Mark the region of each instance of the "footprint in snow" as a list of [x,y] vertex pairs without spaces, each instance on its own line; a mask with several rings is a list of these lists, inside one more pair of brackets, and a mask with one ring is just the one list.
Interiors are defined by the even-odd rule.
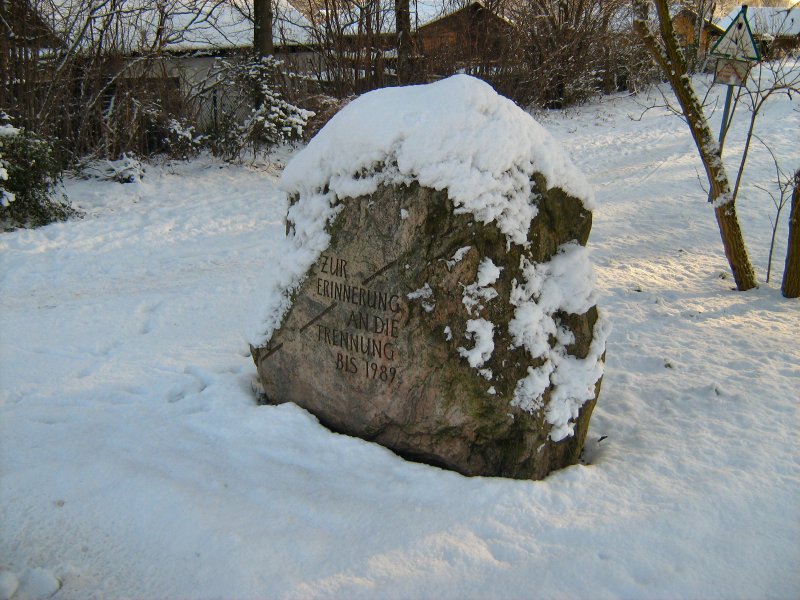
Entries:
[[39,568],[26,570],[19,578],[14,572],[6,570],[0,570],[0,600],[44,600],[54,595],[61,587],[61,582],[50,570]]
[[184,373],[192,378],[189,382],[173,386],[167,394],[167,403],[175,403],[180,401],[191,395],[195,395],[200,394],[213,384],[215,379],[214,376],[201,368],[193,366],[188,366],[184,369]]
[[146,335],[152,332],[156,327],[158,323],[158,313],[164,301],[159,301],[157,302],[148,304],[144,304],[139,307],[137,312],[142,316],[143,320],[139,330],[142,335]]

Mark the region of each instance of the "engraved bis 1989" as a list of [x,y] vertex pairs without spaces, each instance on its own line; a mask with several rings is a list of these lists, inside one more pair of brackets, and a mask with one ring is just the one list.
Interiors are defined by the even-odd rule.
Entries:
[[[333,302],[311,322],[330,316],[339,321],[338,326],[320,322],[316,324],[316,342],[337,348],[335,363],[336,370],[352,376],[359,376],[371,381],[391,384],[398,375],[397,362],[399,358],[395,341],[400,336],[400,319],[402,311],[401,296],[366,287],[374,276],[366,278],[360,285],[354,285],[348,281],[348,261],[339,257],[323,254],[320,259],[316,290],[316,296]],[[346,307],[344,311],[334,311],[341,303]]]

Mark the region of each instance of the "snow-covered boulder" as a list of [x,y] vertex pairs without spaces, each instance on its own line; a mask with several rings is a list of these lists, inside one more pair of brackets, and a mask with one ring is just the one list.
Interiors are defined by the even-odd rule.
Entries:
[[332,429],[380,443],[403,456],[474,475],[538,478],[578,460],[600,385],[607,327],[595,306],[594,275],[585,245],[591,228],[592,192],[582,176],[548,133],[534,119],[479,80],[460,75],[431,85],[379,90],[356,99],[332,119],[284,171],[283,183],[293,200],[289,212],[282,289],[273,296],[252,351],[267,402],[296,402]]

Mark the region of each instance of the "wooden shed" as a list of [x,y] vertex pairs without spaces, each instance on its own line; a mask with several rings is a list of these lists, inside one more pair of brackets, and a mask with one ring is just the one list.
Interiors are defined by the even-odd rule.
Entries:
[[488,8],[479,0],[475,0],[462,8],[418,27],[416,34],[417,51],[423,56],[429,73],[451,73],[459,68],[468,67],[488,67],[500,60],[507,51],[514,27],[512,23]]
[[2,32],[0,40],[0,105],[5,109],[23,113],[33,111],[33,105],[24,101],[35,92],[38,85],[49,74],[40,67],[42,52],[62,47],[64,43],[45,22],[27,0],[0,0],[0,28]]
[[673,28],[682,47],[694,49],[698,56],[705,56],[713,44],[725,31],[723,28],[707,19],[703,19],[703,23],[700,29],[700,34],[698,40],[698,13],[689,9],[681,9],[672,19]]

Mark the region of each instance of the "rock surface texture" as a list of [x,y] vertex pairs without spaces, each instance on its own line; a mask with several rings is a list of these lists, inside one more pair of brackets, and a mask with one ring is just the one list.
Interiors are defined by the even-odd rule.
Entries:
[[[405,457],[472,475],[540,479],[555,469],[577,463],[600,386],[607,327],[595,307],[592,270],[585,247],[591,227],[591,200],[563,190],[576,185],[568,176],[562,186],[551,184],[533,160],[522,161],[514,194],[487,195],[482,203],[458,197],[451,185],[435,189],[418,174],[425,165],[401,165],[396,144],[381,159],[355,169],[336,186],[336,172],[318,182],[291,183],[302,180],[300,168],[286,168],[285,185],[294,195],[287,228],[288,285],[271,302],[263,327],[267,333],[253,345],[253,355],[267,403],[293,402],[312,412],[328,428],[382,444]],[[407,89],[412,96],[438,85],[449,102],[479,103],[479,112],[499,106],[489,123],[494,124],[508,112],[539,127],[527,114],[520,117],[486,85],[464,76],[437,84]],[[305,170],[326,159],[313,140],[307,149],[313,156],[297,157]],[[499,164],[497,179],[521,163],[514,155],[507,165]],[[339,114],[358,120],[359,99]],[[404,129],[407,118],[398,127],[402,140],[413,140],[414,130]],[[414,113],[414,102],[398,96],[389,98]],[[554,145],[543,155],[555,154],[559,165],[567,160]],[[500,197],[493,215],[480,211]],[[555,143],[535,128],[535,133],[551,146]],[[452,151],[440,160],[453,160]]]

